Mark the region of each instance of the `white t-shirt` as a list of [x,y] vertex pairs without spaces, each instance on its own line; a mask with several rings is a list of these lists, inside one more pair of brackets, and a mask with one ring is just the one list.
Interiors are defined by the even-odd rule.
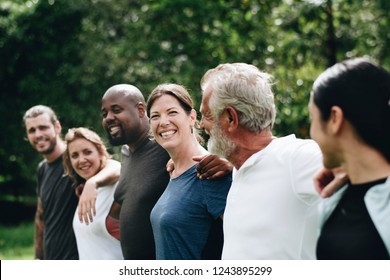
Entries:
[[222,259],[315,259],[315,251],[318,219],[317,208],[319,196],[314,187],[313,180],[314,173],[322,167],[322,159],[321,152],[317,144],[311,140],[296,139],[294,135],[275,139],[264,149],[251,156],[242,166],[239,170],[234,170],[233,182],[228,195],[224,218],[224,245]]
[[93,217],[93,222],[86,225],[84,222],[80,223],[78,215],[78,207],[77,207],[73,221],[73,226],[75,234],[80,260],[101,260],[106,259],[119,260],[123,260],[122,249],[121,251],[120,241],[116,239],[108,233],[105,223],[106,218],[114,200],[114,194],[117,184],[109,186],[101,187],[98,188],[96,203],[96,216]]

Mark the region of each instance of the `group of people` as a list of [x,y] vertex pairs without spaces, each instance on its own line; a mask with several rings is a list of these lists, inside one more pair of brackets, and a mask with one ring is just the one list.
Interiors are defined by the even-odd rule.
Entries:
[[[25,113],[24,120],[29,142],[45,158],[38,166],[35,248],[37,259],[265,259],[390,259],[390,136],[390,74],[381,67],[358,57],[338,63],[324,71],[315,81],[308,106],[311,120],[310,139],[297,139],[294,134],[278,138],[272,133],[276,112],[270,75],[247,63],[225,63],[207,71],[201,80],[202,98],[200,124],[190,95],[184,86],[176,84],[160,84],[150,93],[146,102],[142,93],[133,85],[121,84],[111,87],[104,93],[101,104],[102,124],[111,145],[121,147],[121,163],[112,159],[100,137],[89,128],[70,128],[62,141],[60,123],[52,109],[42,105],[34,106]],[[203,129],[209,136],[206,149],[199,129]]]

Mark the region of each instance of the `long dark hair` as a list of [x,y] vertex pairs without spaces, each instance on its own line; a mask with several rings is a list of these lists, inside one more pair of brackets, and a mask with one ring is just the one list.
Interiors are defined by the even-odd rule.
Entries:
[[329,68],[318,77],[313,86],[312,95],[313,101],[320,110],[322,119],[326,121],[329,119],[332,106],[337,106],[341,108],[345,117],[351,124],[355,130],[358,137],[366,143],[376,149],[385,156],[388,162],[390,162],[390,74],[383,68],[361,58],[355,58],[338,63]]

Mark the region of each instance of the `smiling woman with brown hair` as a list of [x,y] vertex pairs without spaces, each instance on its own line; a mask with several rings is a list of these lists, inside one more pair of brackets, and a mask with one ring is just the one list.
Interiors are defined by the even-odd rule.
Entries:
[[196,112],[193,108],[192,100],[187,90],[182,86],[175,84],[163,84],[156,87],[149,96],[147,104],[147,113],[150,119],[150,125],[155,139],[170,155],[175,166],[171,176],[169,184],[153,209],[151,215],[151,219],[156,246],[156,259],[220,259],[223,241],[221,217],[225,209],[226,199],[231,183],[231,174],[215,180],[201,180],[197,175],[196,168],[198,164],[192,157],[208,154],[207,150],[202,147],[196,129]]

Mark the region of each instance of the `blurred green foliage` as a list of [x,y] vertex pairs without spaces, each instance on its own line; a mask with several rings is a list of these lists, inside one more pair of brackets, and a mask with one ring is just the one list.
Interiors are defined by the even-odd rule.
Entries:
[[11,193],[15,196],[34,193],[35,168],[40,158],[26,141],[22,118],[24,112],[30,107],[37,104],[45,104],[52,107],[59,115],[64,131],[73,126],[87,126],[104,135],[101,125],[100,108],[101,97],[107,88],[116,83],[131,83],[139,87],[146,97],[157,84],[164,82],[176,82],[184,85],[191,91],[198,109],[200,100],[199,81],[205,71],[221,63],[241,61],[254,64],[261,69],[274,75],[274,89],[278,112],[275,128],[275,135],[294,133],[301,137],[308,137],[308,117],[307,104],[312,84],[319,73],[337,61],[356,56],[366,56],[389,69],[390,64],[390,0],[365,0],[357,1],[335,0],[220,0],[216,1],[200,0],[1,0],[0,5],[0,112],[3,118],[0,124],[0,192]]

